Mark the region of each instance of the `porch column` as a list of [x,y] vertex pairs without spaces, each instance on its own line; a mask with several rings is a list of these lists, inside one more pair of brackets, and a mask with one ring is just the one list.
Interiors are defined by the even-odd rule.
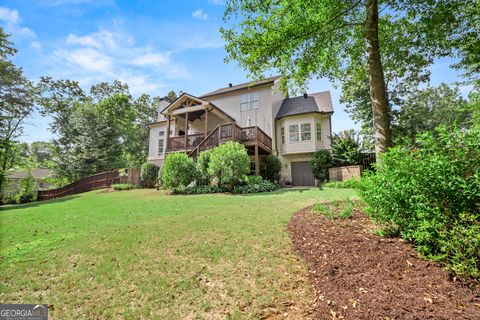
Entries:
[[255,175],[258,176],[259,176],[259,154],[258,145],[256,142],[255,147]]
[[165,136],[166,136],[165,140],[166,148],[164,149],[168,150],[169,146],[169,142],[170,128],[170,123],[171,117],[169,114],[167,117],[167,128]]
[[208,127],[208,106],[205,110],[205,122],[204,137],[205,138],[207,137]]
[[185,114],[185,140],[184,144],[186,150],[187,149],[188,141],[188,110]]

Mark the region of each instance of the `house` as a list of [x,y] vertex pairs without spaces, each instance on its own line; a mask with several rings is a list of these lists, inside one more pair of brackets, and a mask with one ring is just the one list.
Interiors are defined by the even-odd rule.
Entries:
[[45,179],[53,175],[52,171],[48,169],[33,169],[30,171],[14,171],[7,176],[8,180],[8,190],[12,191],[16,191],[20,188],[20,184],[21,180],[31,175],[35,181],[37,186],[38,190],[46,190],[55,186],[55,185],[46,181]]
[[331,97],[328,91],[310,94],[289,98],[278,88],[281,77],[277,76],[255,82],[232,85],[198,96],[184,93],[173,102],[162,100],[158,107],[158,118],[156,122],[149,124],[150,131],[149,152],[148,161],[160,166],[169,152],[186,152],[195,159],[201,151],[212,148],[225,141],[237,141],[245,145],[251,158],[252,172],[258,174],[261,158],[269,154],[277,155],[282,162],[282,182],[289,181],[295,186],[315,186],[315,179],[307,161],[312,159],[313,153],[321,149],[331,149],[331,118],[333,111]]

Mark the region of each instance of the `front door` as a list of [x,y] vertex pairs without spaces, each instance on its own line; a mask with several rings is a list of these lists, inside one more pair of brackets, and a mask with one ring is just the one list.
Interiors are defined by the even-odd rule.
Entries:
[[308,162],[292,162],[291,164],[292,176],[292,185],[295,186],[315,186],[315,179],[312,171]]

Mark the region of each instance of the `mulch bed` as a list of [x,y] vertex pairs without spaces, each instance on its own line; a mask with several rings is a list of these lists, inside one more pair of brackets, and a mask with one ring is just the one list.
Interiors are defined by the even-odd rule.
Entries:
[[329,220],[307,208],[297,213],[289,223],[296,252],[307,261],[315,294],[314,317],[320,319],[480,319],[480,287],[472,282],[453,278],[437,264],[420,258],[416,251],[406,242],[400,239],[379,237],[371,233],[373,227],[369,219],[357,210],[354,216],[345,220]]

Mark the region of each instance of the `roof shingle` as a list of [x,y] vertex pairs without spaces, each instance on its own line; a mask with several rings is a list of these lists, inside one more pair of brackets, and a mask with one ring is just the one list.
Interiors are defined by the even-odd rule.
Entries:
[[315,113],[333,113],[333,108],[330,94],[329,90],[324,92],[316,93],[307,95],[307,97],[301,96],[292,98],[288,98],[283,101],[281,106],[277,115],[277,119],[288,116],[317,112]]
[[274,77],[265,78],[265,79],[253,82],[254,83],[250,82],[243,83],[229,87],[220,88],[220,89],[201,95],[200,98],[221,94],[229,92],[243,89],[275,82],[276,80],[281,78],[281,76],[272,76]]

